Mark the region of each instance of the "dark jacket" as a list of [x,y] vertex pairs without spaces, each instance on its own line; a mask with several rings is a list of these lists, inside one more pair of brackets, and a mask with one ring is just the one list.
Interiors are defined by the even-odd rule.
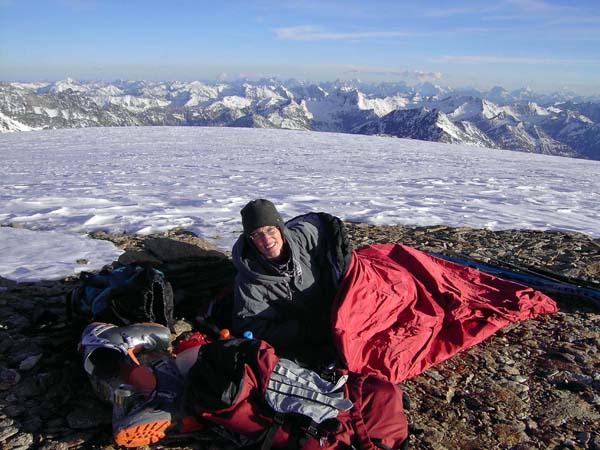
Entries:
[[237,269],[233,315],[233,331],[238,335],[251,330],[255,338],[264,339],[277,349],[293,349],[299,346],[329,342],[330,313],[331,303],[336,291],[339,280],[345,269],[350,257],[349,245],[341,220],[324,213],[309,213],[288,221],[283,229],[283,236],[290,258],[289,269],[280,271],[263,259],[252,243],[242,234],[233,248],[233,261]]

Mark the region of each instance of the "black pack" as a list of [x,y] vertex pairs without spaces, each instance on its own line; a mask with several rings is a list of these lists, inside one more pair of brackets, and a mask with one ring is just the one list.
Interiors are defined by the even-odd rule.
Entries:
[[174,322],[173,310],[174,306],[174,297],[171,285],[165,278],[164,274],[158,270],[148,266],[131,264],[115,268],[106,268],[96,274],[88,272],[81,272],[79,285],[70,292],[67,299],[67,315],[70,320],[91,321],[98,321],[110,323],[120,326],[143,322],[153,322],[162,324],[172,329]]

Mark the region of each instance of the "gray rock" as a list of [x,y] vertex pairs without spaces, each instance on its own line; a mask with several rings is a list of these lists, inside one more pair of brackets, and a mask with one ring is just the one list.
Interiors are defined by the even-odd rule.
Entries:
[[582,400],[574,394],[570,393],[564,393],[559,398],[548,403],[544,409],[544,418],[543,422],[545,425],[560,426],[572,420],[576,420],[582,423],[592,423],[600,421],[600,413],[588,403]]
[[500,384],[508,389],[509,389],[516,393],[524,393],[529,391],[530,387],[524,384],[523,383],[522,385],[523,381],[527,381],[527,377],[522,377],[518,379],[520,380],[525,379],[522,381],[517,381],[519,380],[512,381],[512,376],[510,380],[503,380]]
[[[62,437],[61,436],[61,440],[69,449],[74,448],[74,449],[85,448],[87,443],[93,443],[98,445],[98,442],[94,442],[95,433],[79,431],[77,432],[72,432]],[[102,446],[103,449],[108,450],[114,450],[115,447],[111,443],[107,443]]]
[[26,410],[26,408],[22,403],[18,403],[16,404],[10,404],[5,406],[3,410],[4,414],[5,414],[9,417],[13,417],[13,418],[21,416]]
[[42,354],[40,353],[41,354],[32,355],[27,357],[22,361],[21,362],[19,366],[19,370],[23,371],[27,371],[32,369],[40,360],[42,358]]
[[28,450],[34,441],[33,435],[29,433],[18,432],[4,442],[4,449],[9,450]]
[[28,376],[21,380],[21,382],[15,387],[13,392],[20,398],[26,398],[37,397],[43,393],[43,389],[38,385],[36,381],[32,376]]
[[111,410],[93,404],[86,407],[78,407],[71,411],[67,416],[67,422],[70,428],[77,430],[87,429],[100,427],[111,423],[112,419]]
[[583,432],[577,432],[575,436],[577,440],[581,445],[586,446],[590,441],[592,436],[590,432],[585,431]]
[[17,427],[18,424],[14,424],[13,420],[8,420],[4,419],[0,425],[0,442],[3,442],[18,433],[19,429]]
[[437,371],[433,369],[430,369],[426,371],[424,375],[428,377],[430,377],[437,381],[442,381],[445,377],[442,375]]
[[49,440],[44,442],[39,446],[39,450],[66,450],[69,448],[66,443]]
[[521,375],[511,375],[510,378],[510,380],[514,381],[517,383],[524,383],[528,381],[528,377]]
[[506,365],[502,367],[501,370],[505,372],[509,375],[520,375],[520,371],[516,368],[512,366]]
[[17,370],[8,368],[10,369],[0,369],[0,391],[2,391],[10,389],[17,385],[21,379],[21,375]]

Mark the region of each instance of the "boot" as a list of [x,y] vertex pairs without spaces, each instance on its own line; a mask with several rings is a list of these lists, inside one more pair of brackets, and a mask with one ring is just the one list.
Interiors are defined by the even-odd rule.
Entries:
[[89,375],[106,376],[114,375],[118,367],[124,360],[128,360],[136,365],[140,365],[136,353],[140,351],[164,351],[168,346],[171,336],[169,328],[155,323],[142,323],[118,327],[112,324],[96,322],[89,325],[84,329],[79,346],[80,351],[84,354],[84,368]]
[[146,323],[118,327],[112,324],[95,322],[89,325],[84,329],[79,346],[79,351],[84,354],[84,367],[89,377],[92,388],[98,397],[108,403],[113,403],[116,389],[122,384],[134,384],[136,392],[148,395],[156,388],[156,382],[153,372],[145,365],[140,365],[137,354],[145,359],[157,359],[157,354],[165,353],[170,339],[170,333],[169,329],[160,324]]
[[181,395],[183,388],[183,379],[173,359],[167,357],[154,362],[150,367],[156,379],[156,388],[149,398],[142,401],[120,416],[121,411],[113,410],[113,436],[116,444],[127,447],[136,447],[155,443],[164,437],[168,431],[180,431],[179,424],[182,418],[180,412]]

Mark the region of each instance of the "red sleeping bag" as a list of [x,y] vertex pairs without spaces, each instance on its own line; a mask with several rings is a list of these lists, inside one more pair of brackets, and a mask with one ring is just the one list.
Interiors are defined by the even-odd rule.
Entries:
[[539,314],[557,312],[557,306],[551,298],[528,287],[492,276],[430,255],[407,246],[396,244],[369,245],[356,250],[334,301],[333,324],[334,342],[342,362],[350,372],[374,375],[395,384],[421,373],[431,366],[447,359],[458,352],[482,341],[509,323],[534,318]]

